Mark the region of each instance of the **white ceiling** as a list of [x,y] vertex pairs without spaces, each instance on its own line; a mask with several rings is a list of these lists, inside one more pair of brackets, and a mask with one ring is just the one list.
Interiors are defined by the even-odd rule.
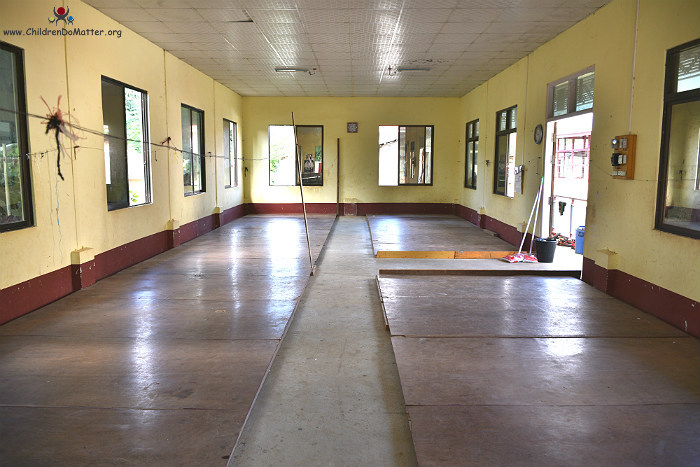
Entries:
[[[462,96],[609,2],[603,0],[83,0],[89,4],[243,96]],[[279,66],[296,66],[316,70],[314,74],[299,72],[274,72]],[[394,71],[398,67],[429,67],[429,71]]]

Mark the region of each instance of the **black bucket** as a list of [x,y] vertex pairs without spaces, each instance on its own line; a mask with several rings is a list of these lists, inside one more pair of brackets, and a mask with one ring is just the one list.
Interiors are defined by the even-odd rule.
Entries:
[[557,243],[556,239],[537,238],[535,241],[536,251],[538,262],[543,263],[552,263],[554,258],[555,248],[556,250]]

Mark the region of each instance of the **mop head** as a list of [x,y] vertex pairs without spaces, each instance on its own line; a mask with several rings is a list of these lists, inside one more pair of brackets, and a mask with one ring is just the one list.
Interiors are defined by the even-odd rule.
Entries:
[[502,258],[502,260],[511,263],[525,262],[528,263],[537,263],[538,261],[536,257],[532,255],[524,253],[518,253],[514,255],[508,255]]

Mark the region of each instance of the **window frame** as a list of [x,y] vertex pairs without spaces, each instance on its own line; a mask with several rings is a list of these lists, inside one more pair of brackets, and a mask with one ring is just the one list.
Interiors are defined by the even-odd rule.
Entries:
[[[506,161],[506,168],[504,186],[504,191],[502,192],[498,191],[498,172],[499,160],[498,156],[499,152],[499,136],[508,136],[511,134],[515,134],[515,138],[517,141],[517,104],[496,112],[496,126],[495,141],[494,148],[495,148],[494,159],[493,194],[500,195],[513,199],[514,196],[508,195],[508,161]],[[499,130],[499,117],[505,112],[506,114],[506,128],[503,130]],[[512,112],[516,111],[515,125],[511,127],[512,119]],[[517,142],[516,146],[515,150],[517,150]],[[506,150],[506,158],[508,152]],[[509,141],[510,137],[506,140]]]
[[[204,111],[195,107],[182,103],[181,105],[181,109],[188,109],[190,112],[190,140],[192,140],[192,116],[195,111],[201,115],[201,128],[199,132],[199,148],[200,152],[198,156],[200,158],[201,170],[201,180],[202,186],[200,190],[194,190],[194,182],[192,185],[192,191],[183,193],[186,197],[204,193],[206,192],[206,170],[205,147],[205,115]],[[191,172],[194,168],[194,159],[195,155],[194,151],[191,151]],[[182,153],[183,161],[186,153],[183,149]],[[183,168],[183,178],[184,176],[184,166]],[[184,177],[183,180],[183,187],[184,183]]]
[[[153,203],[152,202],[151,157],[150,156],[150,137],[149,106],[148,93],[144,90],[127,84],[115,79],[102,75],[100,83],[104,82],[121,87],[124,95],[125,90],[129,89],[140,93],[142,106],[143,141],[144,179],[146,194],[146,201],[142,203],[132,205],[130,204],[128,175],[129,171],[128,158],[128,151],[126,147],[127,139],[126,115],[124,115],[125,122],[124,127],[124,134],[116,138],[123,138],[125,145],[125,153],[124,151],[127,191],[127,195],[126,204],[113,202],[111,204],[108,197],[107,200],[108,211],[112,211],[132,207],[136,207]],[[124,107],[126,107],[126,97],[124,96]],[[104,112],[104,102],[102,102],[102,107]]]
[[17,134],[18,154],[23,155],[20,159],[22,190],[21,188],[23,220],[0,224],[0,233],[10,231],[17,230],[34,226],[33,194],[32,187],[31,164],[28,156],[29,152],[29,144],[27,116],[26,86],[24,64],[24,50],[13,45],[0,41],[0,49],[13,54],[15,59],[14,75],[17,86],[16,92],[17,108],[16,112],[18,126],[15,130]]
[[427,132],[425,130],[430,127],[431,139],[429,166],[430,170],[430,183],[401,183],[401,144],[397,144],[397,163],[396,169],[397,177],[397,181],[396,185],[377,185],[380,186],[414,186],[418,187],[427,186],[433,186],[434,180],[434,156],[435,134],[435,125],[415,125],[397,124],[395,125],[378,125],[381,127],[397,127],[398,129],[397,143],[401,140],[401,128],[422,128],[424,131],[423,147],[426,147]]
[[[311,125],[307,124],[303,125],[299,124],[295,125],[285,124],[268,124],[268,155],[271,156],[272,151],[271,132],[271,127],[292,127],[296,134],[299,128],[320,128],[321,134],[321,171],[317,173],[320,174],[320,182],[309,183],[308,181],[303,183],[303,186],[324,186],[324,177],[323,173],[325,164],[324,160],[325,158],[325,130],[324,125]],[[276,184],[272,184],[272,175],[271,166],[272,158],[268,157],[268,186],[274,187],[291,186],[299,186],[300,184],[299,174],[300,170],[299,163],[299,155],[297,154],[296,141],[292,141],[295,149],[294,160],[294,177],[295,181],[294,185]],[[302,170],[302,177],[303,175],[303,168]]]
[[[700,88],[677,92],[679,56],[682,51],[700,46],[700,38],[667,50],[665,68],[664,95],[661,141],[655,219],[655,229],[685,237],[700,239],[700,230],[693,229],[665,223],[666,199],[670,158],[669,151],[671,140],[672,109],[675,105],[696,102],[700,102]],[[700,167],[698,167],[698,173],[694,186],[697,191],[699,183],[697,178],[700,174]],[[700,164],[700,154],[697,160]]]
[[[224,153],[225,151],[224,160],[225,167],[228,166],[227,175],[228,173],[228,184],[224,184],[224,188],[231,188],[238,187],[238,145],[237,141],[238,131],[238,127],[237,122],[224,118]],[[233,142],[233,152],[230,148],[231,142]],[[233,137],[231,140],[230,133],[233,129]]]
[[[580,110],[576,110],[577,81],[579,77],[583,76],[590,73],[595,73],[595,67],[594,65],[552,82],[547,85],[547,120],[550,121],[585,114],[593,111],[593,107]],[[565,82],[568,83],[567,111],[563,114],[558,115],[554,115],[554,94],[555,88]]]
[[[477,190],[477,176],[478,154],[479,132],[479,119],[475,119],[466,123],[465,136],[465,178],[464,187],[467,188]],[[474,147],[473,156],[470,164],[470,152],[469,150],[471,144]],[[469,183],[469,169],[471,166],[471,183]],[[470,137],[470,126],[472,131]]]

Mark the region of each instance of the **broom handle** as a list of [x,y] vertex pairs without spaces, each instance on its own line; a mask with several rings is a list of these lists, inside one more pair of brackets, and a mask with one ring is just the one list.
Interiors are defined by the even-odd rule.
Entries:
[[534,241],[537,220],[538,218],[540,205],[539,201],[541,200],[542,196],[543,187],[543,183],[541,183],[537,198],[538,198],[536,202],[537,206],[535,213],[531,238],[531,241],[529,250],[529,254],[532,254],[532,250]]
[[543,183],[543,179],[542,178],[541,184],[532,207],[531,211],[525,231],[522,238],[518,253],[519,255],[522,251],[522,250],[525,240],[527,232],[529,229],[533,214],[538,203],[540,195],[542,183]]

